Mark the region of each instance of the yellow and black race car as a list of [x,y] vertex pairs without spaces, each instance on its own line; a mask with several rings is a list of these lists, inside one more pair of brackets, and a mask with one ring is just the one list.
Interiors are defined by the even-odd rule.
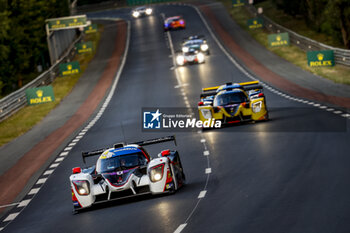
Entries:
[[201,121],[206,121],[213,118],[220,121],[224,124],[229,123],[236,123],[246,121],[257,121],[268,120],[269,118],[265,97],[263,92],[263,88],[259,83],[259,81],[251,81],[253,82],[235,83],[227,83],[224,85],[214,87],[204,88],[203,87],[200,101],[198,104],[199,116]]

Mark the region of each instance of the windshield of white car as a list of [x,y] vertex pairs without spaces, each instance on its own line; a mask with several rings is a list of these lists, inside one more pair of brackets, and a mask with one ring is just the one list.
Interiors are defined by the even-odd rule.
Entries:
[[185,42],[185,44],[183,45],[187,46],[192,45],[202,44],[204,42],[201,40],[193,40]]
[[216,96],[214,100],[214,106],[223,106],[231,104],[239,104],[247,101],[247,97],[245,96],[243,92],[233,92],[231,93],[226,93],[219,95]]
[[99,173],[106,173],[110,172],[126,170],[132,168],[143,165],[145,165],[147,160],[141,152],[130,154],[129,154],[121,156],[117,156],[109,158],[103,159],[99,159],[96,165],[96,171]]

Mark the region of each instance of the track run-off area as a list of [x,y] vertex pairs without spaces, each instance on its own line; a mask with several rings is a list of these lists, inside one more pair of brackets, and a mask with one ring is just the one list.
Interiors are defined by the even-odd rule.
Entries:
[[[333,232],[350,232],[350,172],[349,115],[346,108],[285,92],[257,75],[241,60],[237,58],[217,32],[200,7],[183,4],[153,5],[154,13],[148,17],[132,19],[129,8],[111,10],[86,14],[91,19],[126,20],[127,26],[126,50],[115,77],[98,108],[43,173],[25,198],[1,220],[0,232],[25,232],[29,233],[46,232],[169,232],[267,232],[271,233],[290,232]],[[186,176],[186,185],[172,195],[137,197],[96,206],[73,216],[69,177],[73,167],[82,166],[81,152],[97,149],[123,141],[130,142],[169,135],[176,134],[177,146],[168,143],[146,147],[153,158],[163,149],[171,148],[179,151]],[[220,129],[171,132],[147,132],[142,129],[142,108],[186,108],[194,115],[202,88],[220,85],[229,82],[245,82],[259,79],[263,85],[270,117],[270,121],[235,125]],[[179,50],[183,39],[193,35],[204,35],[210,48],[210,53],[204,64],[177,67],[174,54]],[[186,20],[186,29],[163,32],[163,18],[181,14]],[[106,59],[100,59],[100,63],[105,65]],[[90,165],[94,163],[94,159],[89,160]]]

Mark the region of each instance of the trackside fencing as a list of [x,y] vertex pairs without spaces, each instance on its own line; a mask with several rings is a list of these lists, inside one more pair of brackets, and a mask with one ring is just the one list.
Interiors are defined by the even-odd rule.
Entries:
[[64,63],[70,60],[74,57],[75,53],[75,44],[81,40],[82,34],[78,38],[73,41],[60,60],[59,60],[46,71],[33,80],[29,83],[18,90],[8,95],[0,100],[0,122],[2,121],[23,107],[27,105],[27,102],[25,92],[26,89],[31,88],[47,85],[53,82],[54,78],[58,76],[59,70],[59,64]]
[[350,66],[350,50],[337,48],[330,46],[326,45],[311,39],[300,35],[276,23],[267,17],[263,15],[258,14],[257,9],[252,5],[246,5],[247,9],[252,15],[262,17],[264,26],[268,31],[275,33],[289,32],[290,42],[295,45],[305,51],[329,50],[334,50],[334,59],[336,64],[342,64],[340,65]]

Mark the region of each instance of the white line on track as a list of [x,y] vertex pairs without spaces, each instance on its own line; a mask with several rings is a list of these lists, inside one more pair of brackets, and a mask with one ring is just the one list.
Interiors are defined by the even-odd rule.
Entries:
[[54,168],[58,167],[59,163],[55,163],[51,164],[49,168]]
[[[209,179],[210,174],[211,172],[209,160],[209,151],[207,150],[206,141],[201,134],[201,143],[203,143],[204,149],[205,149],[203,153],[206,157],[207,163],[208,164],[206,171],[206,182],[204,188],[205,191],[201,191],[198,197],[197,203],[196,204],[192,210],[183,224],[179,225],[179,227],[173,232],[177,233],[180,233],[186,226],[189,220],[196,210],[200,202],[205,196],[207,191],[206,190],[208,185]],[[172,40],[171,36],[170,31],[166,32],[172,56],[173,66],[173,67],[176,67],[175,54]],[[175,76],[177,80],[177,86],[174,87],[176,88],[185,86],[189,85],[186,83],[182,84],[181,82],[180,75],[177,69],[175,68]],[[185,91],[182,87],[181,90],[181,94],[183,97],[185,104],[187,108],[190,108],[190,105]],[[164,19],[165,17],[163,13],[161,13],[162,18]],[[200,134],[203,132],[200,130],[196,132]],[[190,109],[189,110],[190,114],[193,114],[192,110]],[[210,171],[208,170],[207,170],[209,167]]]
[[202,191],[201,191],[198,196],[199,199],[204,198],[207,192],[206,190]]
[[205,170],[205,174],[210,174],[212,171],[212,169],[210,168],[206,168]]
[[54,169],[50,170],[44,171],[46,172],[42,175],[49,175],[53,173],[54,171]]
[[186,227],[187,223],[183,224],[179,225],[179,227],[173,232],[175,233],[179,233]]
[[47,178],[43,178],[39,179],[36,183],[37,184],[44,184],[47,180]]
[[9,207],[14,206],[19,204],[18,201],[17,203],[13,203],[5,205],[1,205],[0,208],[0,209]]
[[70,152],[61,152],[59,156],[67,156],[69,153]]
[[22,207],[27,206],[32,199],[27,199],[22,201],[18,204],[17,208],[18,207]]
[[18,213],[13,213],[8,216],[8,217],[3,220],[3,222],[6,222],[14,220],[19,214],[21,212],[16,212]]
[[53,162],[60,162],[64,160],[64,157],[59,157]]
[[32,188],[28,194],[29,195],[33,195],[37,193],[40,189],[41,188],[33,188],[33,190]]
[[71,147],[67,147],[63,150],[65,151],[69,151],[73,148]]

